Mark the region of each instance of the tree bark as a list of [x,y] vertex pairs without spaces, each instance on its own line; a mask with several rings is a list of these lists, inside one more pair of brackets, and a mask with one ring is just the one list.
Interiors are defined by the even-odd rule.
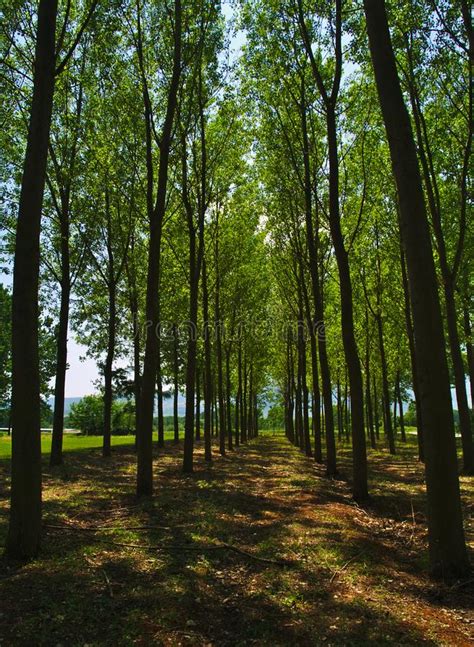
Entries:
[[341,300],[341,319],[343,343],[349,379],[351,402],[351,420],[353,467],[353,481],[352,486],[353,496],[356,501],[361,502],[368,499],[366,442],[364,424],[363,384],[359,356],[354,331],[353,297],[347,250],[346,251],[341,229],[339,206],[339,170],[335,110],[331,105],[326,112],[328,136],[330,175],[330,228],[339,272]]
[[287,434],[289,439],[292,444],[296,444],[294,424],[294,401],[293,397],[294,389],[293,364],[293,360],[291,342],[291,332],[288,328],[287,341]]
[[40,0],[38,11],[37,37],[36,41],[33,92],[20,196],[16,235],[12,306],[12,439],[11,486],[11,505],[6,550],[9,556],[20,559],[35,558],[40,547],[41,521],[41,431],[39,366],[38,347],[38,289],[40,254],[40,230],[55,80],[55,37],[57,10],[57,0]]
[[469,376],[471,400],[471,409],[474,409],[474,352],[472,340],[472,330],[470,317],[468,308],[464,303],[463,310],[463,320],[465,340],[467,359]]
[[173,417],[174,439],[175,444],[179,443],[179,424],[178,407],[179,385],[179,368],[178,345],[178,328],[176,324],[173,324],[173,364],[174,382],[173,405]]
[[401,393],[400,374],[399,370],[397,374],[396,393],[398,402],[399,412],[400,426],[401,438],[402,442],[406,442],[406,435],[404,419],[403,404]]
[[465,173],[463,177],[460,231],[458,240],[456,256],[451,268],[449,264],[442,223],[441,204],[437,198],[439,191],[436,177],[430,169],[429,160],[431,156],[430,145],[426,135],[426,130],[424,118],[420,105],[418,93],[412,76],[410,82],[410,95],[413,108],[420,160],[427,190],[429,210],[431,214],[439,261],[443,284],[445,298],[448,339],[453,370],[463,454],[463,472],[470,475],[474,474],[474,447],[472,434],[471,419],[467,398],[464,367],[459,336],[455,299],[455,285],[457,272],[465,240],[465,206],[466,202],[465,183],[472,138],[472,125],[469,121],[470,132],[464,160]]
[[204,354],[205,358],[204,379],[204,431],[205,459],[207,463],[212,463],[211,435],[211,418],[212,388],[211,346],[209,327],[209,303],[207,277],[207,268],[205,254],[202,263],[202,286],[203,310],[204,342]]
[[194,425],[195,395],[195,383],[197,348],[197,328],[198,306],[198,271],[200,274],[200,269],[197,265],[196,240],[194,228],[191,222],[190,233],[190,254],[189,261],[190,283],[189,326],[186,371],[186,402],[185,425],[183,456],[183,472],[188,473],[193,473]]
[[381,314],[377,312],[376,319],[377,328],[382,374],[383,405],[385,433],[388,441],[390,454],[396,454],[394,439],[390,406],[390,402],[388,380],[388,375],[384,341],[383,332],[383,326]]
[[444,286],[446,309],[446,316],[448,332],[448,336],[455,381],[455,388],[460,427],[463,461],[463,473],[470,475],[474,475],[474,448],[471,421],[471,416],[468,404],[466,389],[464,364],[462,356],[458,330],[456,309],[454,291],[454,282],[451,275],[444,278]]
[[164,422],[163,399],[163,385],[161,365],[161,342],[158,338],[157,367],[156,385],[157,399],[157,444],[159,448],[163,448],[165,444],[164,435]]
[[374,417],[375,431],[377,442],[380,438],[380,430],[379,407],[379,401],[377,389],[377,382],[374,374],[373,381],[373,387],[374,409]]
[[367,308],[366,310],[366,318],[365,322],[366,328],[366,369],[365,373],[366,381],[366,398],[367,420],[371,445],[372,449],[376,449],[376,440],[374,428],[374,420],[372,404],[371,385],[370,358],[370,348],[369,325],[369,316]]
[[306,352],[305,333],[306,329],[305,322],[303,315],[303,307],[302,284],[304,278],[301,271],[300,278],[299,301],[298,341],[298,356],[301,384],[302,412],[302,421],[303,445],[306,456],[312,456],[312,452],[310,436],[309,415],[308,407],[309,407],[308,397]]
[[113,394],[113,364],[115,352],[116,336],[116,285],[114,279],[109,285],[108,339],[106,360],[104,367],[104,415],[103,444],[102,453],[103,457],[109,457],[111,453],[112,412]]
[[248,394],[247,389],[248,382],[247,381],[247,360],[244,354],[243,365],[243,371],[242,375],[243,381],[242,400],[241,415],[241,442],[246,444],[247,440],[247,398]]
[[201,441],[201,390],[200,367],[198,361],[196,371],[196,402],[195,425],[195,437],[196,441]]
[[[303,85],[303,105],[301,111],[303,142],[304,175],[305,197],[305,215],[306,235],[310,264],[310,271],[312,291],[314,304],[314,323],[312,327],[312,334],[317,337],[322,385],[325,419],[326,453],[327,475],[331,477],[337,474],[333,407],[332,396],[332,387],[329,363],[327,353],[324,320],[324,312],[319,273],[319,233],[314,231],[312,211],[311,169],[309,143]],[[318,406],[319,434],[321,434],[320,402],[318,397],[317,402]],[[319,463],[322,457],[316,446],[315,458]],[[317,366],[313,370],[313,385],[315,377],[317,381]]]
[[418,450],[419,461],[424,462],[423,435],[423,429],[422,414],[419,385],[415,343],[410,303],[408,279],[406,271],[406,267],[405,256],[401,245],[401,260],[402,280],[404,292],[405,323],[409,345],[412,377],[412,384],[415,400]]
[[337,384],[337,407],[338,429],[338,439],[341,443],[344,431],[343,418],[342,393],[340,379],[338,379]]
[[[129,296],[129,306],[132,323],[133,347],[133,378],[135,411],[135,450],[136,448],[136,436],[138,425],[140,394],[141,368],[140,365],[140,341],[139,312],[138,294],[135,269],[127,260],[125,266],[127,276]],[[133,258],[134,246],[134,237],[132,232],[130,244],[130,254]]]
[[227,423],[227,427],[228,449],[233,451],[232,417],[231,412],[231,385],[230,362],[230,348],[227,348],[226,353],[226,405]]
[[63,443],[65,396],[65,385],[67,366],[67,349],[69,318],[69,312],[71,288],[69,236],[69,200],[67,195],[63,194],[61,200],[61,216],[60,220],[61,240],[60,246],[61,264],[61,294],[56,359],[56,370],[54,394],[54,412],[52,438],[50,461],[50,466],[55,466],[63,464]]
[[216,271],[215,294],[215,314],[216,334],[215,343],[216,341],[217,375],[217,389],[219,412],[219,448],[220,454],[224,456],[226,452],[226,414],[224,392],[222,337],[220,305],[220,282],[219,245],[219,229],[218,210],[216,220],[215,243],[215,265]]
[[428,531],[432,574],[446,578],[453,576],[465,576],[469,568],[463,530],[454,430],[447,359],[435,268],[431,246],[430,234],[416,149],[409,116],[402,94],[383,0],[364,0],[370,48],[380,102],[389,144],[393,170],[397,186],[400,210],[400,231],[406,258],[412,308],[423,420],[428,512]]
[[324,81],[314,55],[304,17],[302,0],[298,0],[298,18],[306,53],[310,61],[315,82],[324,104],[326,123],[329,163],[329,221],[331,236],[334,247],[340,282],[341,308],[341,322],[344,352],[348,370],[351,398],[351,417],[353,472],[352,490],[354,499],[360,502],[368,499],[366,442],[364,424],[363,382],[357,345],[354,332],[353,296],[348,256],[341,229],[339,195],[339,167],[336,116],[336,107],[342,73],[342,0],[335,1],[334,45],[334,73],[330,93],[326,89]]
[[173,70],[167,98],[166,112],[159,149],[159,166],[156,202],[150,220],[150,229],[146,299],[146,308],[147,330],[141,392],[139,423],[137,438],[137,496],[149,496],[153,494],[152,445],[154,400],[155,386],[157,374],[159,346],[158,338],[159,330],[159,285],[162,229],[166,206],[169,158],[181,68],[181,0],[174,0],[174,37]]
[[115,259],[112,237],[113,237],[109,193],[108,186],[106,186],[105,193],[106,227],[106,239],[108,266],[107,286],[108,296],[108,322],[107,351],[104,369],[104,413],[103,446],[102,453],[103,457],[110,457],[111,451],[112,414],[113,392],[113,365],[115,353],[116,337],[116,321],[117,309],[116,305],[117,291],[117,282],[118,278],[116,274]]

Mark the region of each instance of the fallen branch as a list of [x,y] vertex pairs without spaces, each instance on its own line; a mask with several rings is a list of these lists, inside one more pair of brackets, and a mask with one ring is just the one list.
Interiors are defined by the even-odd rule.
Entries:
[[332,584],[335,578],[341,573],[354,561],[360,556],[364,553],[360,552],[347,561],[341,568],[334,572],[330,579],[330,584]]
[[12,578],[19,574],[23,571],[23,567],[21,566],[11,572],[0,575],[0,581]]
[[410,499],[412,518],[412,530],[410,538],[410,544],[414,542],[413,541],[416,529],[416,522],[414,508],[412,499]]
[[[99,541],[120,547],[150,550],[175,551],[173,550],[194,551],[229,550],[253,560],[268,564],[280,566],[291,566],[295,563],[287,560],[276,560],[260,557],[244,550],[234,545],[223,542],[202,546],[195,546],[183,544],[178,545],[164,544],[135,544],[112,541],[100,538]],[[121,531],[128,530],[132,531],[155,530],[171,530],[171,527],[159,526],[143,526],[121,527],[85,527],[69,525],[63,525],[45,524],[46,528],[57,530],[93,532],[94,533],[106,531]]]
[[470,580],[466,580],[459,582],[458,582],[448,588],[451,590],[451,591],[456,589],[459,588],[470,585],[470,584],[474,583],[474,579],[468,579]]
[[119,531],[135,531],[158,530],[171,530],[172,528],[168,526],[129,526],[131,527],[122,526],[118,527],[114,526],[105,526],[93,527],[69,525],[64,525],[44,524],[44,527],[55,530],[77,531],[88,532]]
[[108,589],[110,598],[112,598],[114,597],[112,588],[110,580],[105,570],[103,569],[101,569],[104,576],[105,581]]
[[85,555],[84,557],[86,562],[88,563],[91,568],[96,569],[100,569],[104,577],[105,582],[109,593],[110,598],[114,597],[111,583],[109,578],[104,568],[100,568],[100,566],[96,564],[90,559]]
[[275,560],[261,557],[243,550],[238,547],[231,544],[221,543],[202,545],[170,544],[136,544],[117,542],[104,539],[99,539],[100,542],[121,547],[146,550],[200,552],[218,550],[229,550],[251,559],[262,563],[284,567],[294,566],[294,562],[286,560]]
[[237,553],[254,560],[264,563],[281,566],[294,566],[294,562],[286,560],[276,560],[260,557],[248,552],[243,550],[236,546],[222,542],[218,547],[223,549],[227,549]]

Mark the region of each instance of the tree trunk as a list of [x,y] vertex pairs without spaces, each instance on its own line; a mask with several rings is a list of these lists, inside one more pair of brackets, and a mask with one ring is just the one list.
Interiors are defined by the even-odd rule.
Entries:
[[472,331],[469,311],[468,307],[464,304],[463,311],[463,320],[465,339],[468,369],[470,386],[471,402],[471,409],[474,409],[474,352],[472,340]]
[[368,312],[366,309],[366,375],[365,373],[366,381],[366,398],[367,420],[371,445],[372,449],[376,449],[376,440],[374,428],[374,422],[372,404],[371,387],[370,364],[369,326],[369,319]]
[[[470,414],[467,399],[464,368],[460,344],[454,291],[458,265],[455,258],[451,269],[448,261],[445,238],[443,230],[441,208],[434,195],[437,190],[437,180],[428,167],[427,157],[430,153],[429,141],[423,135],[424,116],[420,108],[420,104],[415,83],[411,79],[410,86],[410,96],[412,102],[419,153],[426,186],[429,207],[432,218],[432,227],[437,245],[437,256],[442,277],[444,290],[449,345],[453,370],[463,454],[463,471],[467,474],[474,474],[474,450]],[[456,255],[463,253],[464,231],[458,240]],[[466,199],[465,184],[463,179],[462,197],[463,203],[461,209],[465,214],[465,203]],[[471,147],[472,133],[470,133],[466,153],[468,160]],[[464,219],[461,215],[460,228],[466,227]],[[469,126],[472,131],[472,124],[470,119]],[[463,164],[467,170],[467,161]],[[467,171],[463,177],[467,178]]]
[[197,325],[198,311],[199,279],[200,269],[197,265],[196,242],[195,231],[191,222],[190,231],[190,252],[189,261],[190,283],[189,326],[186,371],[186,401],[185,424],[183,456],[183,473],[193,473],[194,429],[195,393],[196,360],[197,356]]
[[132,320],[133,348],[133,377],[134,391],[135,413],[135,450],[136,448],[136,435],[138,427],[138,422],[140,395],[140,382],[141,378],[140,371],[140,335],[138,319],[138,299],[136,283],[134,274],[132,275],[128,270],[128,265],[126,265],[128,278],[130,287],[130,312]]
[[296,443],[294,423],[294,401],[293,397],[294,389],[293,364],[293,360],[291,342],[291,333],[288,329],[287,342],[287,373],[288,381],[287,394],[288,418],[287,422],[288,426],[288,435],[289,439],[292,444]]
[[353,495],[355,500],[360,502],[368,499],[366,441],[365,437],[364,422],[363,385],[360,363],[354,329],[352,285],[347,252],[345,248],[341,228],[339,206],[339,169],[335,110],[332,106],[328,106],[326,112],[328,139],[330,175],[329,215],[331,235],[333,241],[340,281],[341,307],[341,320],[343,343],[349,379],[351,402],[351,421],[353,464]]
[[61,296],[56,358],[56,370],[54,396],[54,411],[50,465],[50,467],[63,464],[63,441],[65,394],[65,385],[67,366],[67,349],[70,301],[71,286],[70,269],[69,228],[69,200],[62,198],[61,213]]
[[394,438],[396,437],[398,424],[397,419],[397,408],[398,404],[397,397],[396,385],[395,383],[393,394],[394,392],[393,399],[393,432]]
[[39,363],[38,352],[38,286],[40,255],[40,230],[54,89],[55,63],[55,36],[57,9],[57,0],[40,0],[38,11],[37,37],[35,55],[33,94],[20,196],[16,235],[12,307],[12,435],[11,490],[11,506],[6,550],[9,556],[20,559],[35,558],[40,547],[41,521],[41,432]]
[[[109,302],[108,325],[108,343],[107,354],[104,369],[104,417],[103,440],[103,446],[102,453],[103,457],[109,457],[111,453],[112,412],[113,394],[113,388],[112,384],[113,374],[113,364],[115,352],[116,336],[116,286],[115,281],[109,278]],[[113,263],[111,266],[111,275],[113,272]]]
[[111,453],[112,414],[113,392],[113,365],[115,353],[116,335],[116,315],[117,283],[115,263],[115,258],[112,239],[112,228],[109,193],[107,184],[105,190],[106,230],[106,240],[108,264],[107,289],[108,291],[108,326],[107,353],[104,368],[104,414],[103,443],[103,457],[109,457]]
[[[300,289],[299,319],[298,326],[298,343],[299,359],[301,382],[302,412],[302,417],[303,445],[306,456],[311,457],[312,453],[310,437],[308,402],[307,372],[306,357],[305,328],[303,317],[303,309],[302,298]],[[300,276],[300,282],[304,278]]]
[[247,443],[247,364],[246,357],[244,357],[243,366],[243,386],[242,397],[241,420],[242,432],[241,439],[242,443]]
[[141,393],[139,424],[137,436],[137,496],[148,496],[153,493],[152,444],[154,401],[155,386],[157,375],[159,347],[158,337],[159,331],[159,288],[162,229],[166,206],[169,158],[181,68],[181,0],[174,0],[174,33],[173,71],[168,93],[166,112],[159,149],[159,167],[156,203],[150,218],[150,229],[146,300],[146,316],[148,328],[146,338]]
[[401,394],[400,373],[398,370],[397,376],[397,380],[396,391],[399,409],[400,426],[401,438],[402,442],[406,443],[406,435],[404,419],[403,404]]
[[240,419],[241,397],[241,351],[239,343],[238,362],[238,384],[236,396],[235,401],[235,446],[238,447],[240,446]]
[[217,220],[215,250],[216,274],[215,303],[216,343],[217,369],[217,391],[219,411],[219,448],[220,454],[224,456],[226,452],[226,415],[224,394],[223,375],[222,336],[220,313],[220,276],[219,272],[218,223]]
[[349,404],[349,393],[348,388],[347,369],[346,372],[345,378],[344,395],[344,422],[345,426],[346,442],[349,442],[349,438],[350,436],[349,431],[350,427]]
[[196,374],[196,403],[195,426],[196,430],[195,435],[196,442],[201,440],[201,409],[200,407],[201,393],[200,389],[201,385],[200,374],[200,370],[199,363],[197,363]]
[[443,281],[446,307],[446,316],[451,357],[455,381],[455,388],[459,418],[463,459],[463,473],[470,475],[474,475],[474,449],[470,414],[467,397],[464,364],[461,351],[457,321],[457,317],[454,292],[454,283],[452,277],[445,276]]
[[164,422],[163,399],[163,386],[161,366],[161,341],[159,340],[157,357],[158,361],[156,382],[157,398],[157,424],[158,446],[159,448],[163,448],[165,444],[164,435]]
[[395,454],[395,448],[391,416],[387,365],[386,361],[385,348],[383,333],[383,329],[382,318],[380,314],[377,314],[376,319],[380,355],[382,374],[383,407],[384,415],[384,426],[385,432],[389,445],[390,454]]
[[408,279],[406,273],[406,266],[404,253],[401,247],[401,260],[402,278],[404,293],[405,321],[409,345],[412,377],[412,384],[415,400],[416,416],[418,451],[419,461],[424,462],[423,436],[423,429],[421,405],[417,365],[416,360],[416,354],[415,343],[410,303],[409,298],[409,292]]
[[[312,335],[317,336],[321,373],[325,418],[326,451],[327,457],[327,476],[333,476],[337,474],[332,395],[332,388],[329,364],[327,353],[326,340],[324,322],[323,301],[321,292],[319,272],[319,256],[318,251],[319,233],[314,231],[312,215],[312,200],[310,156],[306,114],[306,107],[303,99],[303,104],[301,112],[303,140],[304,180],[305,190],[305,216],[306,234],[310,263],[311,282],[315,311]],[[317,433],[321,434],[321,426],[319,394],[319,384],[315,392],[315,399],[317,399],[318,411],[317,417],[319,422]],[[314,382],[318,383],[317,372],[317,365],[315,369],[313,360],[313,390],[315,389]],[[316,444],[315,458],[318,463],[322,461],[320,450]]]
[[226,352],[226,403],[227,425],[228,449],[233,451],[232,419],[231,410],[231,386],[230,363],[230,349],[228,348]]
[[204,357],[205,361],[204,374],[204,431],[205,459],[207,463],[212,463],[211,434],[211,426],[212,422],[211,418],[212,388],[211,344],[209,326],[209,303],[207,279],[207,270],[206,259],[204,255],[202,262],[202,288],[203,310],[204,342]]
[[379,402],[377,390],[377,384],[375,374],[373,380],[373,386],[374,408],[374,417],[375,431],[377,442],[380,438],[380,430],[379,407]]
[[453,576],[464,577],[469,569],[463,529],[448,367],[436,274],[431,245],[429,226],[413,133],[401,89],[383,0],[364,0],[370,48],[382,113],[385,124],[399,200],[401,236],[406,257],[414,326],[416,353],[424,430],[424,441],[428,512],[428,533],[432,574],[446,578]]
[[219,432],[218,409],[217,395],[215,387],[215,383],[214,382],[213,389],[213,401],[212,405],[213,423],[213,434],[217,437]]
[[174,383],[173,390],[174,388],[173,397],[173,417],[174,439],[175,444],[179,444],[179,421],[178,408],[179,386],[179,368],[178,345],[178,329],[175,323],[173,325],[173,363]]
[[254,392],[253,422],[254,420],[254,437],[258,437],[259,427],[259,419],[258,398],[258,394]]
[[251,439],[253,436],[253,403],[254,399],[253,388],[253,364],[251,364],[250,370],[249,381],[248,404],[247,421],[248,439]]
[[314,457],[316,462],[320,464],[323,463],[322,449],[321,406],[321,396],[319,384],[318,358],[317,349],[317,345],[314,330],[310,336],[311,354],[312,382],[312,425],[315,442],[315,448]]
[[311,308],[305,283],[303,281],[302,286],[304,300],[307,326],[309,331],[311,358],[312,386],[312,430],[315,441],[315,445],[314,458],[317,463],[322,463],[321,420],[321,397],[319,385],[319,379],[318,360],[316,335],[318,334],[318,328],[314,325],[314,321],[311,315]]
[[301,364],[299,344],[299,334],[298,332],[297,345],[297,376],[296,381],[295,404],[295,432],[296,446],[303,450],[303,423],[302,400],[302,389],[301,368]]
[[340,443],[342,441],[343,433],[343,414],[342,399],[342,395],[341,384],[338,378],[337,385],[337,407],[338,429],[338,439]]

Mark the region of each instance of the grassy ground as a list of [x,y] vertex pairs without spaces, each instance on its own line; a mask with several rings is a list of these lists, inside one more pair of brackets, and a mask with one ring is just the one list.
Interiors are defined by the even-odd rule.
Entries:
[[[103,440],[101,436],[84,436],[68,433],[64,435],[64,449],[66,452],[78,450],[85,450],[97,448],[101,448]],[[11,454],[11,437],[6,434],[0,434],[0,459],[5,458],[9,458]],[[112,446],[134,445],[135,439],[134,435],[125,435],[123,436],[112,436]],[[43,433],[41,441],[43,454],[49,454],[51,449],[51,433]],[[165,433],[165,439],[171,439],[174,432],[166,430]]]
[[[43,552],[39,560],[22,567],[0,562],[0,645],[90,646],[167,645],[233,646],[248,645],[472,645],[474,640],[474,592],[471,581],[443,587],[426,578],[426,539],[422,469],[414,460],[415,448],[413,440],[393,458],[384,451],[370,452],[372,504],[363,510],[351,501],[349,484],[343,477],[350,474],[349,450],[341,448],[341,480],[327,481],[324,469],[287,444],[284,438],[267,434],[223,458],[217,456],[211,470],[204,465],[202,447],[198,447],[195,474],[185,478],[180,471],[181,448],[169,444],[155,461],[156,493],[154,499],[138,503],[134,497],[135,459],[132,446],[117,446],[112,459],[103,461],[98,449],[69,452],[66,467],[51,472],[45,465]],[[0,544],[4,543],[7,521],[8,459],[0,462]],[[468,535],[472,546],[472,482],[461,479]]]

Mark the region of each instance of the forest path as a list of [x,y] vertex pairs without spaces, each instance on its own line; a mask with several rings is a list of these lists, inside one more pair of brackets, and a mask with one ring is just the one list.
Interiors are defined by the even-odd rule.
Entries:
[[[474,638],[472,612],[474,595],[468,586],[449,588],[431,583],[424,574],[426,559],[421,468],[412,460],[415,446],[409,446],[394,459],[382,451],[371,454],[373,507],[363,510],[352,503],[349,485],[344,480],[330,481],[324,477],[324,468],[288,444],[284,437],[266,434],[214,461],[212,468],[205,467],[201,443],[197,445],[195,474],[184,478],[180,468],[181,447],[170,445],[155,459],[156,491],[154,499],[138,503],[134,498],[135,457],[130,447],[116,449],[112,459],[104,461],[97,450],[68,453],[66,468],[53,472],[45,470],[45,531],[42,558],[15,571],[5,563],[0,566],[0,645],[212,645],[419,645],[424,644],[469,645]],[[341,473],[351,473],[347,450],[341,450]],[[0,490],[0,511],[7,512],[6,489]],[[0,514],[0,529],[3,540],[7,515]],[[0,471],[8,472],[7,461],[2,461]],[[244,552],[230,550],[225,543]],[[252,556],[279,563],[260,561]]]

